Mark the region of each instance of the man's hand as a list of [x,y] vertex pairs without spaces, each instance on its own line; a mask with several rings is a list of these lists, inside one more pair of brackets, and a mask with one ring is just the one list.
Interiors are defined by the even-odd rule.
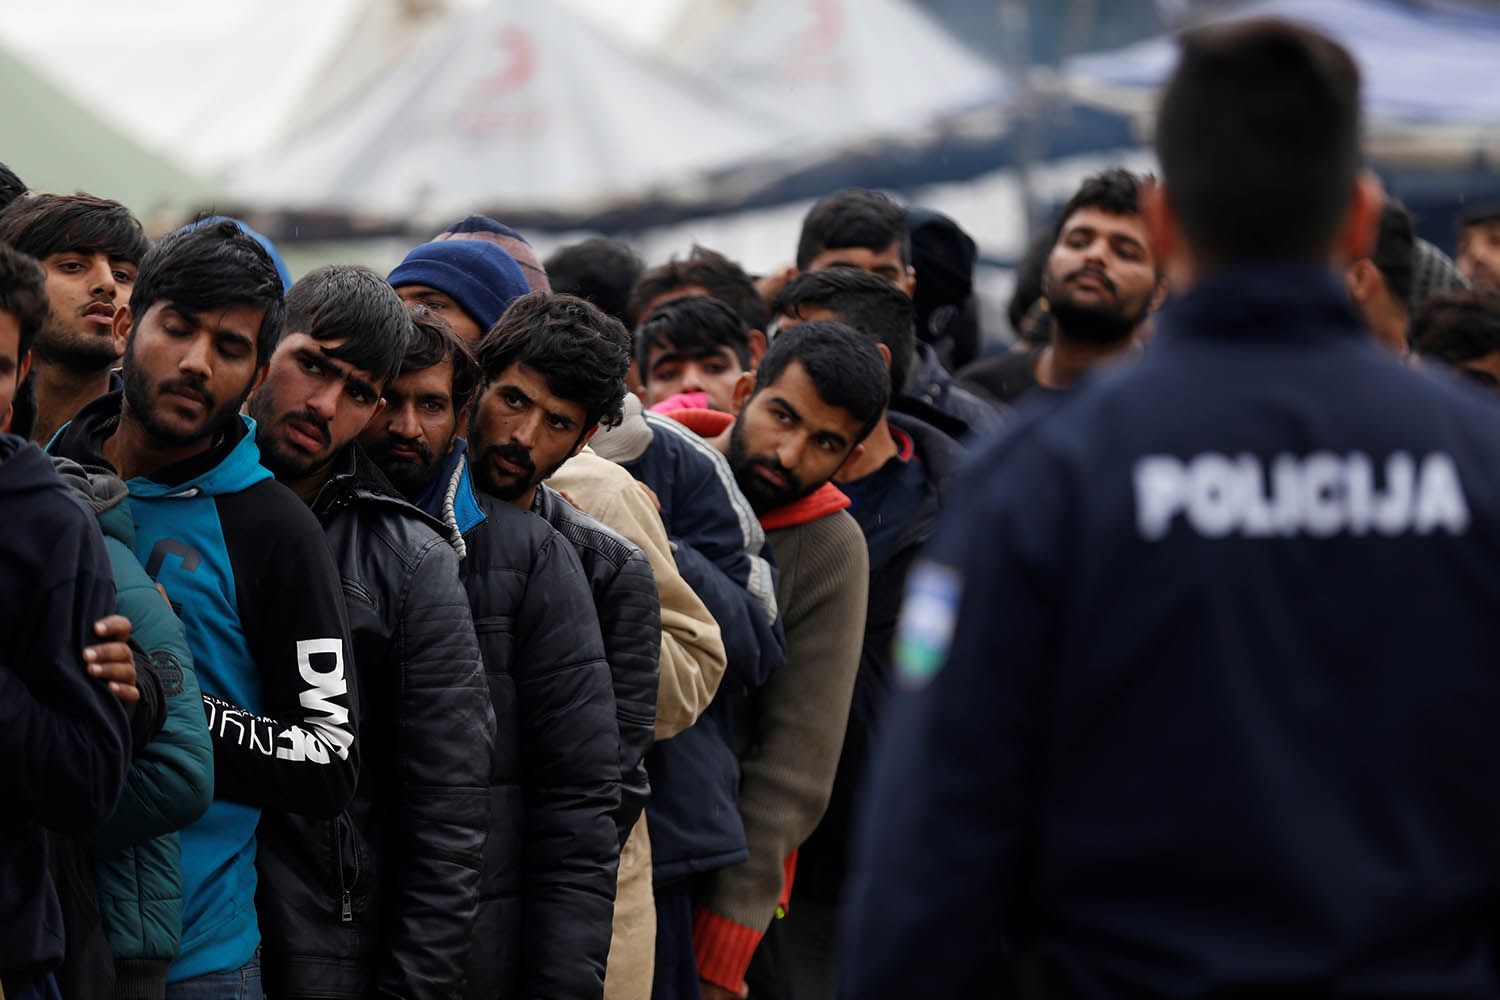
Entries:
[[129,709],[140,699],[134,658],[128,642],[131,634],[131,622],[123,616],[117,614],[98,620],[93,628],[102,641],[85,648],[83,655],[90,675],[107,682],[111,692]]
[[743,995],[731,991],[710,982],[700,979],[700,992],[703,1000],[743,1000],[748,993]]

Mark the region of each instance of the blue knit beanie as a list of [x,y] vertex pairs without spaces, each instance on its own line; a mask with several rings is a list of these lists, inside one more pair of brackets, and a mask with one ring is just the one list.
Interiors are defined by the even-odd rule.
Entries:
[[408,285],[425,285],[446,294],[484,331],[492,327],[512,301],[530,291],[525,276],[516,261],[498,246],[483,240],[446,240],[424,244],[413,249],[388,277],[388,283],[395,288]]

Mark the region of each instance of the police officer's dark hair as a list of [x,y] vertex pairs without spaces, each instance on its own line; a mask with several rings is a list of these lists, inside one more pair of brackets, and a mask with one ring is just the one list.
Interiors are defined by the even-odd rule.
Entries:
[[624,322],[631,289],[644,271],[644,263],[628,245],[620,241],[603,238],[593,238],[558,249],[546,259],[544,266],[552,290],[575,295],[588,301],[604,312]]
[[1412,216],[1397,199],[1387,198],[1380,216],[1377,241],[1371,259],[1381,274],[1392,297],[1404,306],[1410,301],[1413,287],[1415,242]]
[[773,300],[771,308],[774,315],[797,317],[802,307],[820,307],[832,313],[834,319],[885,345],[891,354],[889,377],[893,394],[902,392],[915,361],[915,309],[913,301],[889,281],[860,269],[841,266],[803,273],[790,281]]
[[715,353],[720,348],[731,350],[745,372],[751,369],[749,331],[740,315],[723,302],[704,295],[693,295],[669,300],[656,307],[641,324],[635,335],[635,356],[643,379],[648,375],[650,353],[653,347],[665,347],[673,352],[691,357]]
[[57,253],[103,253],[109,258],[139,265],[151,245],[140,223],[123,204],[79,192],[75,195],[42,194],[16,197],[0,213],[0,238],[16,249],[40,260]]
[[633,327],[639,325],[648,304],[662,295],[687,287],[700,286],[710,296],[727,304],[739,314],[748,329],[765,331],[768,320],[767,309],[752,279],[737,263],[710,249],[695,244],[686,260],[675,259],[646,271],[632,288],[627,306],[627,323]]
[[813,259],[825,250],[864,248],[877,253],[896,243],[899,247],[902,266],[910,265],[912,254],[910,236],[905,214],[899,205],[881,192],[862,188],[846,188],[827,196],[815,204],[804,218],[796,254],[796,266],[805,271]]
[[371,375],[380,387],[397,373],[411,337],[411,322],[404,303],[384,278],[369,268],[352,265],[328,265],[309,272],[286,292],[284,333],[304,333],[318,341],[344,341],[336,348],[325,348],[323,352]]
[[472,401],[480,383],[480,371],[472,348],[438,312],[418,303],[412,303],[407,308],[411,324],[411,337],[396,377],[423,371],[445,361],[451,361],[453,369],[451,396],[453,410],[457,412]]
[[1052,228],[1052,244],[1056,243],[1071,216],[1081,209],[1092,208],[1115,216],[1131,216],[1140,214],[1140,194],[1144,179],[1122,167],[1113,167],[1088,177],[1058,213]]
[[45,275],[39,263],[33,258],[0,241],[0,310],[14,317],[19,327],[18,363],[30,349],[48,314],[48,299],[45,289]]
[[26,194],[27,190],[26,186],[16,173],[3,163],[0,163],[0,211],[18,198]]
[[1306,259],[1324,256],[1344,217],[1360,168],[1360,73],[1345,49],[1312,30],[1275,20],[1257,19],[1193,30],[1180,36],[1181,60],[1162,94],[1157,121],[1156,147],[1165,182],[1165,194],[1192,249],[1216,266],[1274,259]]
[[842,323],[830,321],[810,321],[787,329],[774,339],[757,369],[754,393],[758,394],[775,382],[793,361],[800,364],[824,402],[845,410],[862,424],[855,443],[864,439],[882,416],[889,402],[890,386],[884,363],[869,337]]
[[579,297],[561,293],[535,292],[517,298],[495,325],[478,341],[476,353],[484,382],[489,383],[517,362],[542,374],[553,394],[583,406],[586,416],[584,431],[597,423],[609,428],[622,422],[625,379],[629,366],[629,334],[620,322]]
[[177,231],[164,237],[142,257],[129,302],[133,324],[138,324],[154,304],[164,302],[193,315],[237,305],[264,310],[257,338],[257,364],[267,364],[282,333],[285,307],[282,280],[266,249],[232,221],[226,220]]
[[1411,343],[1416,354],[1453,365],[1479,358],[1500,349],[1500,293],[1475,289],[1435,294],[1429,298],[1414,318],[1411,329]]

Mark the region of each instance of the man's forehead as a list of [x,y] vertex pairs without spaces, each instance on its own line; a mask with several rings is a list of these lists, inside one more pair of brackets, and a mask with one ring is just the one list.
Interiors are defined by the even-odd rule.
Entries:
[[147,309],[147,313],[171,313],[194,326],[217,332],[237,333],[254,338],[257,334],[264,315],[262,308],[243,303],[218,304],[205,307],[194,307],[168,300],[160,300]]
[[1099,230],[1128,232],[1134,235],[1144,231],[1145,225],[1143,217],[1138,213],[1121,213],[1113,212],[1097,206],[1083,206],[1072,212],[1062,227],[1063,233],[1078,228],[1089,228]]
[[374,385],[380,382],[378,375],[358,367],[339,356],[348,344],[348,338],[319,339],[314,335],[303,332],[289,332],[282,339],[279,349],[292,350],[314,350],[322,355],[326,363],[338,371],[340,375],[359,379]]
[[408,394],[441,392],[446,395],[451,395],[454,375],[454,370],[451,358],[446,358],[427,367],[411,371],[403,371],[389,382],[391,388]]
[[581,415],[585,409],[582,404],[555,394],[544,374],[522,362],[514,362],[495,379],[500,386],[518,389],[531,399],[533,403],[549,411],[565,414],[571,417]]
[[862,423],[843,407],[827,402],[819,392],[811,377],[799,361],[793,360],[760,392],[769,401],[781,401],[794,408],[803,421],[822,430],[830,430],[845,434],[862,427]]

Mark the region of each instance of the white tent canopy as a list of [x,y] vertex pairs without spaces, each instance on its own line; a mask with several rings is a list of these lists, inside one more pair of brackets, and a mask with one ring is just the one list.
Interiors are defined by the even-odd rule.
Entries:
[[784,119],[788,130],[782,152],[799,153],[809,149],[832,149],[858,141],[912,134],[940,119],[1010,98],[1012,87],[1004,74],[969,51],[913,4],[902,0],[755,0],[743,14],[720,27],[716,39],[687,60],[692,71],[732,87],[741,99]]
[[434,220],[482,209],[542,209],[584,213],[651,192],[668,197],[693,198],[693,184],[705,174],[776,146],[778,124],[738,108],[730,94],[689,82],[620,48],[560,4],[497,0],[453,18],[365,90],[293,137],[282,148],[232,174],[231,184],[252,203],[281,208],[341,208]]
[[116,5],[90,0],[7,0],[0,38],[70,96],[158,154],[208,175],[267,150],[305,119],[360,86],[422,34],[423,28],[442,14],[441,5],[422,6],[406,0],[325,0],[296,4],[283,0],[241,0],[235,3],[185,3],[180,0],[136,0]]

